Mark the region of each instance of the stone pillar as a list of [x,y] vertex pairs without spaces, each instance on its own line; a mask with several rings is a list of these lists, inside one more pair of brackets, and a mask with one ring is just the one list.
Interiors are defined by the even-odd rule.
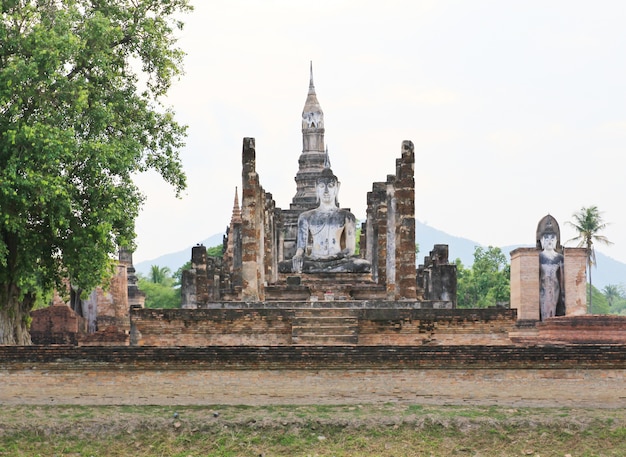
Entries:
[[209,299],[209,287],[207,275],[207,258],[206,247],[200,244],[192,247],[191,264],[191,268],[183,271],[181,279],[181,307],[188,309],[195,309],[202,305],[207,303]]
[[138,279],[136,275],[136,271],[133,264],[132,251],[122,248],[121,247],[119,254],[119,259],[120,263],[126,266],[128,287],[127,289],[129,310],[131,306],[137,305],[143,308],[145,303],[145,293],[138,289]]
[[181,308],[186,309],[197,309],[196,286],[195,280],[196,278],[195,269],[191,269],[183,270],[181,280]]
[[241,232],[242,228],[242,218],[237,189],[236,189],[230,225],[227,230],[227,234],[225,242],[225,247],[223,255],[223,264],[226,276],[230,278],[225,277],[225,289],[234,292],[240,288],[242,280],[241,278],[242,256],[241,258],[242,242]]
[[[129,289],[128,285],[127,268],[125,264],[118,264],[116,267],[116,274],[111,280],[109,291],[112,297],[112,308],[110,312],[112,315],[114,324],[122,328],[130,329],[129,312],[130,308],[129,303],[128,291]],[[99,318],[103,315],[107,315],[104,313],[99,313]]]
[[587,313],[587,305],[586,300],[587,296],[586,289],[587,280],[586,275],[586,265],[587,257],[585,248],[564,248],[564,265],[565,287],[565,310],[567,316],[574,315],[583,315]]
[[415,244],[415,196],[414,165],[415,161],[414,146],[411,141],[405,140],[402,144],[402,157],[396,161],[396,178],[394,182],[396,210],[396,252],[395,256],[396,268],[396,299],[416,299],[416,267]]
[[262,243],[264,239],[261,216],[265,202],[260,197],[260,185],[255,163],[256,155],[254,138],[244,138],[242,156],[242,280],[242,301],[262,301],[264,297],[262,291],[262,277],[264,270]]
[[387,181],[387,211],[386,234],[386,260],[385,264],[386,272],[386,292],[388,300],[396,300],[396,241],[396,223],[397,225],[395,191],[393,184],[393,176],[389,175]]
[[266,282],[274,283],[277,281],[278,265],[278,235],[277,225],[278,221],[276,216],[277,210],[275,202],[272,198],[272,194],[268,192],[264,192],[264,203],[263,220],[264,250],[263,254],[264,264],[264,279],[263,284]]
[[271,198],[271,194],[266,194],[269,196],[268,201],[268,216],[271,222],[269,226],[268,238],[269,250],[268,248],[270,262],[268,264],[268,269],[266,272],[266,277],[269,282],[273,284],[278,283],[278,264],[282,257],[282,245],[283,239],[282,235],[283,231],[282,226],[281,209],[276,207],[275,201]]
[[235,239],[233,254],[233,264],[232,279],[232,283],[235,288],[239,287],[240,288],[242,284],[242,237],[241,232],[242,222],[234,226],[233,235]]
[[517,315],[519,320],[540,320],[539,297],[539,281],[540,275],[539,250],[535,248],[518,248],[511,252],[510,283],[510,290],[511,308],[516,308],[518,311]]
[[401,158],[396,160],[396,175],[388,175],[386,188],[387,196],[387,215],[386,272],[387,299],[398,300],[408,299],[415,300],[417,296],[415,246],[415,210],[414,201],[415,195],[414,172],[414,147],[412,141],[403,141]]
[[422,294],[424,299],[431,301],[442,301],[451,302],[452,308],[456,308],[456,295],[457,291],[456,268],[456,264],[450,264],[448,258],[448,245],[442,244],[436,244],[430,254],[424,258],[424,264],[419,266],[416,281]]
[[372,187],[372,191],[367,194],[366,248],[365,257],[372,264],[372,279],[377,283],[382,285],[386,284],[386,262],[387,236],[387,213],[386,184],[381,182],[375,182]]

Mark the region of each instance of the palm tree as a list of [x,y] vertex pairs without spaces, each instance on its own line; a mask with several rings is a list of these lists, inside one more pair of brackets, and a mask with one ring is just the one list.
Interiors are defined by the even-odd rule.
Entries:
[[149,276],[152,283],[160,284],[164,284],[170,275],[171,271],[168,267],[160,267],[156,265],[152,265]]
[[591,267],[596,264],[595,248],[593,247],[594,241],[607,245],[613,244],[604,236],[598,233],[605,229],[608,224],[604,222],[600,212],[596,206],[582,207],[581,210],[573,214],[574,222],[566,222],[578,232],[578,236],[568,241],[578,241],[578,247],[585,247],[587,255],[587,268],[589,280],[589,313],[592,314],[592,288]]
[[609,284],[604,287],[603,292],[605,296],[612,313],[614,307],[619,300],[623,299],[625,294],[624,289],[622,285],[617,285]]

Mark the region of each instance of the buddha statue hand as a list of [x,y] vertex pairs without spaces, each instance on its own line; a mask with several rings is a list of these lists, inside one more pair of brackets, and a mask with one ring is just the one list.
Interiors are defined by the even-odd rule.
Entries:
[[302,271],[303,266],[304,262],[304,253],[303,249],[299,248],[296,252],[292,259],[292,271],[295,273],[301,273]]

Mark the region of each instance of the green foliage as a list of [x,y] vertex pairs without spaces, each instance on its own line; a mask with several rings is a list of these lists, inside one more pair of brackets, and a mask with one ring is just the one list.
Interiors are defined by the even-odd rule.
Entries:
[[139,274],[138,288],[146,295],[145,308],[180,308],[181,304],[181,293],[179,285],[168,267],[161,267],[157,265],[152,265],[147,279]]
[[593,314],[610,314],[610,306],[605,295],[595,287],[587,284],[587,293],[589,293],[589,288],[592,287],[592,310],[590,307],[590,312]]
[[219,245],[207,248],[207,254],[208,256],[217,257],[222,257],[223,253],[223,245]]
[[179,269],[176,270],[172,276],[174,281],[174,285],[179,287],[182,283],[182,272],[191,268],[191,261],[187,261],[186,263],[182,265]]
[[173,282],[173,278],[171,276],[171,270],[167,267],[160,267],[156,265],[152,265],[150,271],[149,278],[152,283],[158,284],[162,284],[168,286],[172,286]]
[[357,226],[355,236],[355,255],[358,256],[360,255],[360,242],[362,230],[362,225],[357,220]]
[[578,241],[578,247],[586,247],[588,251],[588,257],[589,265],[596,265],[595,251],[593,246],[594,242],[598,242],[607,245],[613,244],[607,238],[599,233],[606,228],[608,224],[604,222],[600,212],[596,206],[590,207],[582,207],[579,212],[573,214],[574,222],[567,222],[571,226],[578,232],[578,236],[569,241]]
[[619,284],[620,285],[608,285],[604,287],[603,292],[604,296],[609,307],[609,314],[618,314],[626,315],[626,291],[623,285]]
[[[61,285],[65,279],[84,290],[90,290],[111,274],[111,256],[119,246],[133,246],[135,220],[144,197],[132,181],[133,174],[151,169],[156,171],[179,193],[187,186],[177,150],[182,147],[186,128],[175,121],[173,112],[159,103],[180,71],[183,54],[175,45],[175,31],[183,27],[174,17],[190,9],[187,0],[146,0],[111,2],[68,0],[61,2],[24,0],[0,3],[0,327],[2,322],[2,309],[14,308],[29,312],[24,300]],[[5,334],[0,343],[15,344],[13,335]]]
[[486,249],[476,245],[474,253],[474,262],[471,269],[466,269],[458,258],[456,262],[457,268],[457,307],[462,308],[484,308],[496,305],[503,302],[510,302],[510,266],[500,248],[490,246]]
[[138,283],[139,289],[146,294],[145,308],[180,308],[181,304],[181,296],[179,288],[172,287],[173,279],[169,276],[169,284],[161,283],[156,283],[146,279],[141,278]]

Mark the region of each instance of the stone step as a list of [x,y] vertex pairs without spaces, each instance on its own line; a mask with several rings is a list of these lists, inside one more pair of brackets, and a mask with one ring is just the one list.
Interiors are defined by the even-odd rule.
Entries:
[[295,310],[294,316],[295,318],[314,317],[358,317],[358,310],[353,309],[349,308],[301,308]]
[[292,344],[296,345],[317,346],[332,346],[355,345],[358,343],[358,335],[312,335],[310,336],[292,336]]
[[322,346],[327,345],[356,345],[358,342],[358,313],[356,310],[347,308],[312,308],[308,309],[299,309],[295,311],[294,317],[292,323],[292,343],[300,345]]
[[292,324],[293,326],[306,327],[329,326],[358,326],[358,319],[350,317],[346,318],[340,317],[322,317],[324,318],[316,317],[297,317],[293,319]]
[[358,335],[358,327],[336,326],[327,326],[314,328],[310,327],[304,327],[292,326],[292,336],[304,336],[327,335]]

